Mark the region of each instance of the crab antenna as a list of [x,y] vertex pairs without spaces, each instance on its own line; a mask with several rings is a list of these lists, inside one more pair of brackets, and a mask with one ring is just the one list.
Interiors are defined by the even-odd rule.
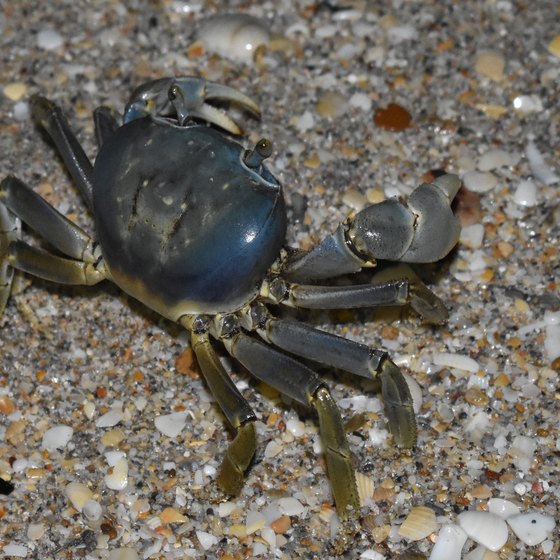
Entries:
[[248,150],[245,155],[243,159],[244,163],[250,168],[255,169],[259,167],[265,159],[269,157],[272,153],[272,142],[265,138],[261,138],[256,144],[254,150]]

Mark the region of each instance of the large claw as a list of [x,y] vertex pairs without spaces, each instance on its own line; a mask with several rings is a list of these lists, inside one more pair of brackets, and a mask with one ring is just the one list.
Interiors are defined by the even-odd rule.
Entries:
[[176,119],[182,127],[190,119],[194,118],[203,120],[220,127],[233,134],[239,134],[243,133],[236,123],[224,113],[207,102],[212,101],[223,101],[235,103],[260,118],[260,110],[257,104],[249,97],[234,89],[224,85],[207,81],[203,79],[194,77],[180,77],[178,78],[163,78],[148,82],[140,86],[135,90],[126,106],[123,119],[125,123],[149,115],[156,117],[170,117]]
[[451,210],[451,203],[462,183],[456,175],[447,174],[439,177],[432,183],[423,183],[413,191],[406,204],[393,198],[367,207],[346,223],[340,225],[336,231],[306,253],[293,253],[283,264],[284,277],[294,281],[328,278],[357,271],[364,267],[375,266],[377,260],[411,263],[423,263],[434,262],[446,256],[460,238],[460,223]]
[[457,242],[460,234],[460,222],[453,214],[450,204],[462,184],[456,175],[447,174],[439,177],[432,183],[423,183],[412,192],[406,205],[394,199],[370,206],[359,212],[349,226],[347,236],[355,250],[369,259],[376,259],[414,263],[422,263],[435,262],[446,256]]

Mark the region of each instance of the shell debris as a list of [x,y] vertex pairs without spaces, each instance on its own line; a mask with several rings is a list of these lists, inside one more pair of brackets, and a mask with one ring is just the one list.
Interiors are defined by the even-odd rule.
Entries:
[[399,529],[399,535],[412,541],[421,540],[437,530],[437,525],[435,513],[431,508],[424,506],[418,506],[413,508]]

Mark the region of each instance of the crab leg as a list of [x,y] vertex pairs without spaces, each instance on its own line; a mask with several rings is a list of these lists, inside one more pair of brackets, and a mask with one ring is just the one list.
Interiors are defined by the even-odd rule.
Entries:
[[371,378],[380,383],[390,430],[398,445],[409,448],[415,446],[417,431],[412,399],[407,383],[401,371],[389,358],[387,353],[332,334],[321,331],[301,322],[270,317],[263,326],[256,330],[263,339],[295,355],[350,372],[366,378]]
[[21,236],[21,222],[19,218],[7,209],[5,205],[0,202],[0,316],[2,315],[11,292],[14,270],[9,264],[8,259],[8,247]]
[[44,279],[58,283],[73,285],[94,285],[107,278],[108,274],[101,259],[98,263],[87,262],[60,257],[34,247],[20,240],[11,243],[8,250],[8,263],[11,267]]
[[359,501],[354,472],[351,463],[351,455],[340,413],[326,386],[314,371],[293,358],[275,350],[263,343],[250,337],[242,331],[238,331],[230,337],[222,339],[228,351],[256,377],[288,396],[315,409],[319,418],[320,431],[324,446],[328,473],[332,488],[337,510],[341,518],[346,519],[358,513]]
[[192,346],[205,379],[225,416],[236,431],[236,435],[229,447],[223,461],[217,481],[222,490],[227,494],[234,495],[238,494],[243,484],[244,474],[252,459],[256,448],[255,414],[227,374],[212,347],[206,332],[198,332],[192,329],[191,334]]
[[344,286],[323,286],[290,284],[278,278],[269,283],[264,283],[260,295],[277,303],[296,307],[316,309],[337,309],[370,307],[396,305],[409,305],[427,321],[434,324],[442,323],[447,319],[448,313],[441,300],[418,280],[405,278],[367,284]]
[[92,165],[68,124],[59,107],[44,97],[37,95],[33,95],[30,100],[30,106],[34,120],[40,124],[50,136],[88,207],[92,211],[93,203],[92,193],[93,189],[92,176],[93,170]]
[[98,255],[93,256],[96,251],[94,242],[88,234],[58,211],[22,181],[12,176],[8,176],[0,184],[0,202],[46,240],[63,253],[76,259],[93,262],[97,259]]

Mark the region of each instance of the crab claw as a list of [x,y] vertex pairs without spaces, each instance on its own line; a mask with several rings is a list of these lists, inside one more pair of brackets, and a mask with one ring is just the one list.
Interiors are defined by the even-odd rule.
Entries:
[[224,101],[234,103],[253,113],[256,117],[260,117],[260,111],[258,105],[247,96],[230,87],[193,77],[182,78],[164,78],[144,84],[134,91],[125,109],[124,122],[129,122],[134,119],[149,115],[156,117],[173,117],[182,127],[191,118],[200,119],[220,127],[233,134],[240,135],[242,131],[236,123],[222,111],[211,105],[206,101]]
[[175,109],[178,120],[182,126],[190,118],[196,118],[204,120],[222,128],[233,134],[239,135],[243,132],[234,121],[224,113],[206,102],[209,101],[225,101],[237,104],[253,113],[256,117],[260,117],[260,111],[258,105],[251,99],[237,90],[221,84],[210,82],[198,78],[188,77],[175,79],[168,92],[169,99]]

